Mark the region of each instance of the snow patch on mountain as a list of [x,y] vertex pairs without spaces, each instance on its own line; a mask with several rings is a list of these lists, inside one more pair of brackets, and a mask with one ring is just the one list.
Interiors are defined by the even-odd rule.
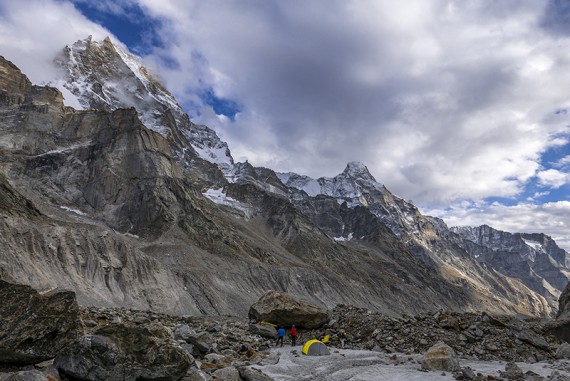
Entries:
[[75,208],[72,208],[64,206],[60,206],[60,208],[66,211],[74,213],[82,216],[86,216],[86,213],[83,212]]
[[341,237],[333,237],[333,241],[334,240],[338,242],[344,242],[352,240],[353,238],[354,233],[350,232],[347,237],[339,236]]
[[234,161],[229,150],[227,143],[221,140],[215,132],[206,126],[202,125],[193,125],[194,128],[182,130],[185,137],[190,141],[192,146],[201,158],[212,163],[217,164],[224,174],[229,175],[234,165]]
[[522,238],[522,239],[526,245],[530,247],[532,249],[538,252],[545,252],[542,243],[535,241]]
[[68,89],[65,85],[66,83],[62,80],[58,80],[49,83],[49,86],[55,87],[62,93],[64,100],[64,105],[72,107],[77,110],[85,110],[85,105],[81,103],[79,97]]
[[289,172],[287,173],[275,173],[278,177],[283,183],[289,187],[293,187],[306,192],[308,196],[314,197],[320,194],[325,194],[322,187],[321,183],[319,181],[304,175],[299,175],[295,173]]
[[219,205],[224,205],[243,212],[247,219],[252,218],[254,214],[254,210],[249,206],[237,200],[227,196],[222,187],[218,189],[208,189],[202,194],[207,198]]

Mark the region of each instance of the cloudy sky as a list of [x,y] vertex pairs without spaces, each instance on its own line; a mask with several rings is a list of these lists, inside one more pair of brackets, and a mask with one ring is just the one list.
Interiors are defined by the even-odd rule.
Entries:
[[397,195],[413,201],[424,213],[442,217],[450,225],[489,225],[506,231],[546,232],[570,250],[570,145],[570,2],[563,0],[221,0],[28,0],[22,1],[0,0],[0,54],[13,61],[38,84],[53,77],[50,60],[64,46],[91,35],[97,40],[109,35],[143,58],[152,71],[159,75],[194,121],[212,127],[229,145],[235,159],[283,171],[291,171],[316,177],[340,174],[348,161],[362,161],[374,176]]

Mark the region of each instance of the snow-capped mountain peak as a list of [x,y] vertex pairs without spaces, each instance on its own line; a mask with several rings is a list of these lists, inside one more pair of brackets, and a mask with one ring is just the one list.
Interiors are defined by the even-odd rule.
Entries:
[[118,108],[134,107],[139,112],[139,119],[149,128],[156,131],[166,137],[170,132],[172,118],[178,124],[184,124],[187,116],[175,99],[148,71],[144,66],[141,59],[133,55],[117,44],[113,43],[109,37],[100,42],[93,40],[91,36],[66,47],[60,56],[56,58],[56,64],[63,70],[63,77],[50,83],[59,88],[65,95],[72,95],[71,104],[79,105],[85,109],[103,109],[112,111]]
[[310,196],[323,195],[335,197],[340,200],[358,204],[363,204],[361,197],[363,193],[367,193],[373,190],[381,191],[384,189],[382,185],[378,183],[370,173],[365,165],[359,162],[349,162],[343,172],[333,178],[323,177],[316,179],[294,173],[277,173],[278,177],[285,185],[305,191]]
[[366,165],[357,161],[353,161],[348,163],[343,173],[356,179],[364,179],[371,180],[375,182],[377,181],[374,178],[370,173]]
[[226,174],[233,167],[233,159],[226,143],[221,140],[214,131],[207,127],[193,124],[176,99],[144,65],[142,59],[132,54],[119,44],[113,43],[109,37],[100,42],[90,36],[66,47],[55,61],[62,73],[61,78],[55,79],[49,84],[60,89],[64,97],[67,105],[81,109],[100,109],[111,111],[121,108],[135,108],[141,121],[148,128],[155,131],[168,138],[172,136],[173,150],[178,158],[182,158],[190,151],[202,159],[218,165]]

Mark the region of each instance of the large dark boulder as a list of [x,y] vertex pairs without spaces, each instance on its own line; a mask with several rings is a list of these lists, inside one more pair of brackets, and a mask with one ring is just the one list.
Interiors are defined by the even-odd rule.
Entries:
[[21,364],[34,364],[54,357],[58,351],[71,343],[83,334],[83,328],[75,295],[72,291],[52,291],[42,295],[29,286],[10,283],[4,280],[0,280],[0,363]]
[[329,320],[329,315],[328,311],[313,305],[291,294],[284,292],[272,291],[268,291],[255,303],[250,307],[249,314],[249,318],[258,321],[266,321],[281,326],[290,326],[292,323],[299,327],[310,329],[317,329]]
[[91,335],[83,336],[58,354],[53,363],[61,372],[73,379],[96,381],[112,380],[123,381],[148,380],[173,381],[182,378],[194,360],[192,356],[173,340],[169,331],[157,322],[147,326],[128,326],[124,324],[113,324],[101,328]]
[[570,342],[570,282],[565,288],[559,298],[559,309],[557,318],[555,320],[545,324],[544,329],[546,333],[556,336],[558,338],[567,342]]
[[557,316],[560,318],[562,317],[566,317],[570,316],[570,283],[568,283],[565,288],[561,294],[559,298],[559,308]]

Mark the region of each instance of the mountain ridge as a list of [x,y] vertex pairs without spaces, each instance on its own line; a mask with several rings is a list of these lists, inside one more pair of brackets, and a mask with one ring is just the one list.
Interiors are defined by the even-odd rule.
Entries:
[[[0,246],[6,249],[0,257],[1,272],[40,288],[66,286],[78,291],[79,299],[86,304],[149,307],[181,313],[210,314],[240,314],[268,288],[293,292],[325,307],[346,302],[393,314],[442,309],[481,310],[532,315],[551,315],[556,307],[551,294],[544,295],[529,282],[505,274],[476,260],[467,250],[480,245],[470,243],[438,221],[422,215],[412,203],[396,197],[375,180],[363,164],[351,162],[339,176],[316,182],[324,191],[311,195],[301,186],[295,188],[292,178],[246,163],[235,163],[227,146],[210,128],[193,124],[186,115],[173,119],[175,111],[164,109],[159,118],[168,129],[156,131],[144,124],[144,110],[153,110],[148,103],[137,108],[124,99],[110,97],[123,92],[106,92],[107,71],[98,72],[98,64],[81,69],[91,74],[91,87],[107,96],[107,104],[94,92],[79,93],[90,108],[80,111],[64,105],[63,93],[50,87],[33,86],[8,60],[0,59],[0,89],[4,90],[0,129],[0,167],[12,191],[35,208],[44,220],[40,225],[32,215],[10,216],[10,205],[0,206],[4,219],[0,229]],[[115,62],[122,57],[106,41],[99,43],[84,41],[87,62]],[[121,87],[139,89],[140,78],[133,74]],[[66,76],[54,82],[61,84],[73,80]],[[59,58],[58,65],[75,65]],[[152,105],[159,97],[147,97]],[[8,239],[15,230],[17,239]],[[89,43],[94,52],[87,52]]]

